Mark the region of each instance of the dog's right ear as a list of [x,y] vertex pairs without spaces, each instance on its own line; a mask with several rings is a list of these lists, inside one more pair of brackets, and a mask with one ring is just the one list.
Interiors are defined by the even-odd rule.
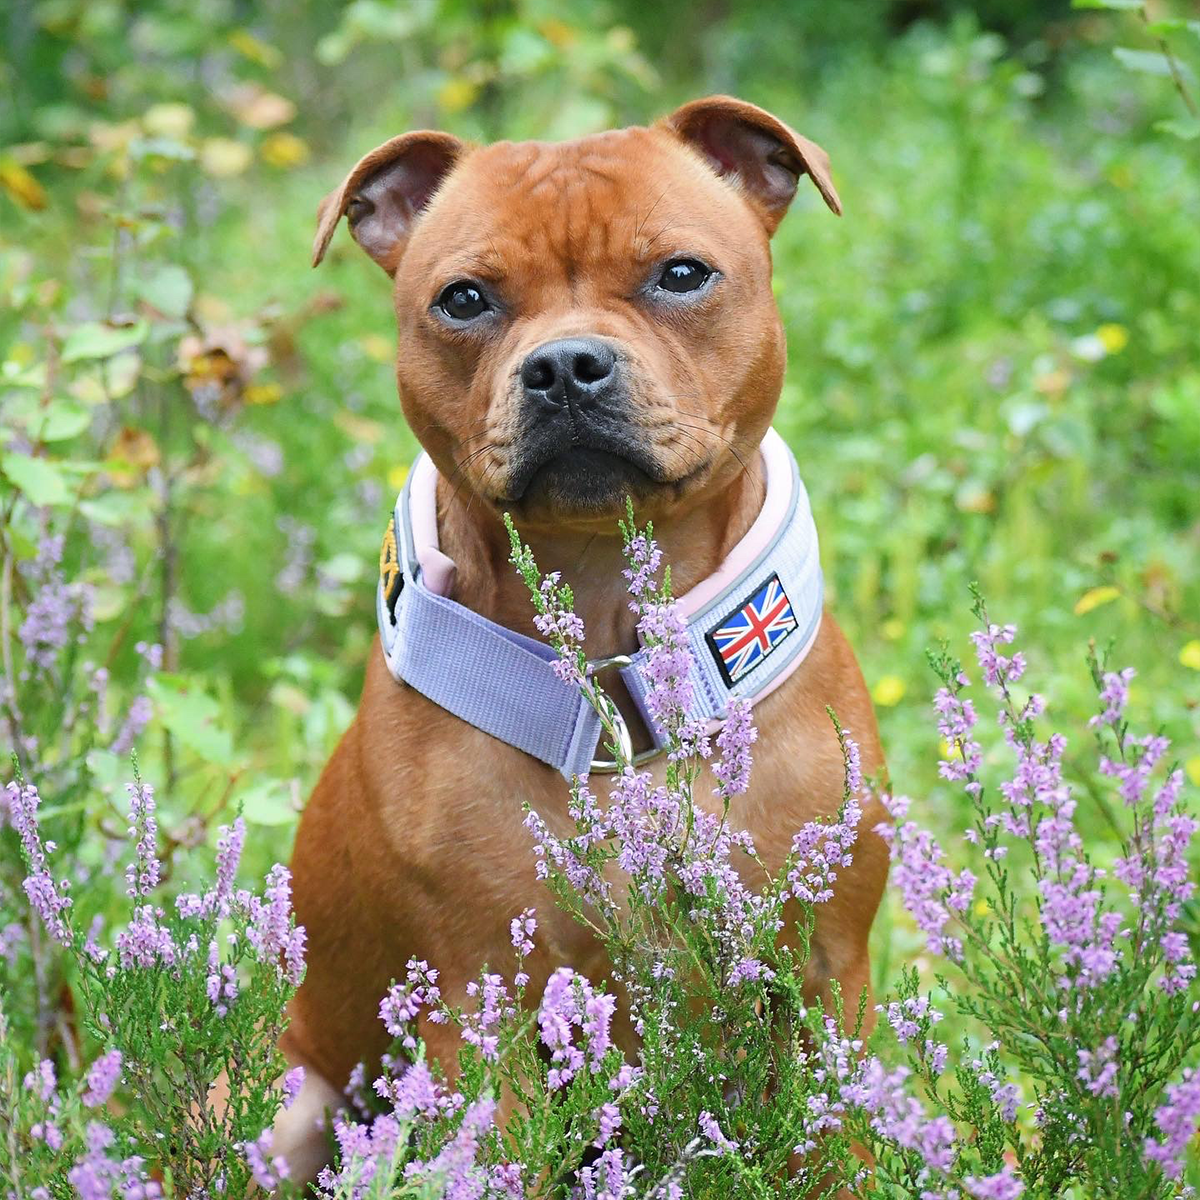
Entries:
[[429,202],[451,169],[468,147],[451,134],[433,131],[414,131],[392,138],[360,159],[338,189],[326,196],[318,209],[318,226],[313,248],[313,267],[321,263],[340,218],[346,214],[352,235],[362,248],[390,275],[394,273],[413,223]]

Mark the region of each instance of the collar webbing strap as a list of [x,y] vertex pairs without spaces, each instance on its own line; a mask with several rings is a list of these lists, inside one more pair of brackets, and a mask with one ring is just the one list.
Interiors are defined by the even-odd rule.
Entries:
[[[601,732],[600,721],[577,687],[561,680],[552,668],[557,654],[549,645],[503,627],[448,598],[455,566],[438,548],[435,490],[438,472],[424,453],[417,460],[397,500],[383,550],[377,600],[378,627],[390,674],[465,721],[559,770],[568,780],[591,770]],[[816,532],[808,499],[791,451],[773,429],[761,446],[767,482],[767,499],[751,528],[714,574],[680,598],[692,654],[693,716],[717,729],[727,714],[730,698],[747,698],[754,704],[779,686],[804,659],[817,637],[823,608],[823,587]],[[659,749],[664,739],[648,713],[645,649],[615,664]]]

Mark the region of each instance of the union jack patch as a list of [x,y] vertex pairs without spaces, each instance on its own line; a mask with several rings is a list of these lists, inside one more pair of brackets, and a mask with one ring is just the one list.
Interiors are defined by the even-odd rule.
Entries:
[[724,618],[706,637],[727,684],[732,687],[766,659],[798,625],[790,602],[777,574],[773,574],[737,609]]

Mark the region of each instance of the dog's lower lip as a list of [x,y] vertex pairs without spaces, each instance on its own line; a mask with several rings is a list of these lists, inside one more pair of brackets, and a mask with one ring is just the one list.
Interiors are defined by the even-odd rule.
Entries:
[[505,498],[506,502],[516,503],[523,499],[537,480],[547,472],[563,465],[571,458],[577,458],[600,465],[617,466],[633,471],[646,482],[659,482],[656,478],[644,465],[625,455],[606,449],[573,446],[554,454],[526,472],[520,486]]

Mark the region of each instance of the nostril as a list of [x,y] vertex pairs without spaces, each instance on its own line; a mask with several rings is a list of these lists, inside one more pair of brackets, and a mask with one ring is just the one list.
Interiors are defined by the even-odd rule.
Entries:
[[606,379],[612,372],[615,360],[613,354],[605,348],[598,347],[594,349],[590,348],[579,353],[574,357],[573,368],[576,379],[584,383],[594,383]]
[[556,373],[552,364],[546,356],[537,355],[529,357],[523,365],[521,375],[523,385],[528,389],[536,391],[548,391],[554,384],[556,380]]

